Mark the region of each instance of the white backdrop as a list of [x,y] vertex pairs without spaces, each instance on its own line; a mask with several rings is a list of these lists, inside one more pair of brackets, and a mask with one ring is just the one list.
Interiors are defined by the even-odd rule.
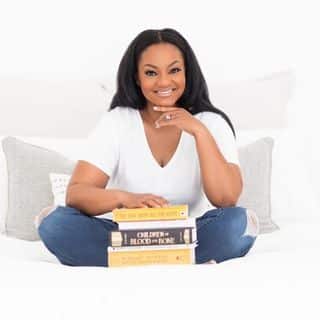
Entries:
[[146,0],[134,1],[82,1],[60,0],[54,1],[42,0],[12,0],[1,1],[0,20],[1,50],[0,68],[1,76],[21,75],[36,78],[45,74],[58,77],[62,76],[75,78],[104,77],[108,74],[114,75],[121,57],[129,42],[143,29],[170,27],[176,28],[189,40],[199,59],[204,73],[209,77],[207,81],[239,79],[289,67],[313,66],[311,60],[317,56],[313,44],[316,37],[317,8],[306,0],[298,5],[298,1],[271,0],[267,1],[211,1],[201,0],[194,2],[164,0],[156,4]]

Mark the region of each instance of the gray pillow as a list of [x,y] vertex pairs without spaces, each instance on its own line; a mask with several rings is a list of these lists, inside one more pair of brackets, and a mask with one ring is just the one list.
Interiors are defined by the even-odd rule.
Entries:
[[[40,240],[39,236],[34,224],[34,217],[44,208],[53,204],[54,200],[49,177],[49,172],[57,172],[71,175],[74,167],[76,163],[57,152],[41,147],[24,142],[14,137],[9,136],[3,139],[2,144],[5,157],[7,161],[8,179],[8,210],[6,214],[5,229],[6,235],[17,238],[27,240]],[[258,216],[260,224],[260,233],[264,233],[273,231],[279,228],[271,219],[271,179],[272,159],[273,139],[268,137],[257,140],[257,141],[239,148],[239,157],[244,183],[243,191],[238,201],[238,205],[254,210]]]
[[45,207],[53,204],[54,202],[49,176],[49,172],[59,172],[67,174],[71,174],[76,163],[57,152],[24,142],[14,137],[9,136],[3,139],[2,144],[4,154],[7,162],[8,178],[8,209],[5,215],[5,234],[15,238],[27,240],[40,240],[39,236],[34,224],[34,217]]
[[265,233],[274,231],[280,228],[272,221],[271,214],[271,183],[272,161],[272,155],[274,140],[270,137],[265,137],[244,146],[238,148],[239,159],[242,172],[243,182],[243,191],[238,201],[237,205],[254,210],[258,217],[260,225],[260,233]]

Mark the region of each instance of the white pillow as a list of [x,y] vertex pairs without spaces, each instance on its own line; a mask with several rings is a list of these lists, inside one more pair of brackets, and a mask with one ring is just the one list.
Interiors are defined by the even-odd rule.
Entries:
[[0,79],[0,99],[1,113],[0,122],[1,134],[27,136],[66,137],[80,137],[84,138],[89,130],[93,127],[105,110],[107,110],[110,100],[110,95],[106,91],[102,89],[99,81],[92,79],[88,80],[55,78],[47,76],[41,79],[30,79],[23,77],[10,77]]
[[58,173],[51,173],[49,174],[51,185],[52,191],[54,198],[54,205],[57,206],[59,205],[64,206],[66,205],[65,201],[66,197],[66,190],[70,180],[71,176],[71,175],[64,174]]
[[[58,173],[50,173],[49,175],[51,183],[52,191],[54,198],[54,204],[55,206],[62,205],[60,206],[65,206],[66,192],[67,186],[70,180],[71,176],[71,175],[64,174]],[[112,214],[110,211],[109,213],[105,213],[101,215],[96,216],[96,218],[105,218],[112,219]]]
[[214,106],[224,111],[230,118],[235,127],[241,130],[268,128],[284,128],[287,123],[287,105],[293,91],[295,78],[294,71],[289,69],[284,71],[271,73],[261,77],[253,79],[241,80],[232,82],[218,83],[210,86],[211,99]]

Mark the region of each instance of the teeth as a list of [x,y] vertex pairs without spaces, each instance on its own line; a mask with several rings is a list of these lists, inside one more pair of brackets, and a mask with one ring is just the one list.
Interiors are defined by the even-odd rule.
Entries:
[[165,95],[163,96],[170,95],[172,93],[173,89],[169,89],[171,90],[161,91],[157,91],[157,94],[160,95]]

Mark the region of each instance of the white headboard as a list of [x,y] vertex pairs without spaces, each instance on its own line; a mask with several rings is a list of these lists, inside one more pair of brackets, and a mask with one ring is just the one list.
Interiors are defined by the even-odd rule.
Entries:
[[[79,138],[85,137],[94,126],[104,111],[108,109],[110,101],[114,92],[114,85],[109,85],[114,81],[90,80],[60,80],[53,79],[31,80],[18,78],[2,79],[0,81],[0,135],[14,135],[25,136]],[[222,83],[208,84],[211,101],[218,108],[224,111],[230,118],[237,130],[242,129],[281,128],[286,126],[286,107],[293,90],[294,80],[294,72],[290,70],[279,72],[257,78],[229,83]]]

